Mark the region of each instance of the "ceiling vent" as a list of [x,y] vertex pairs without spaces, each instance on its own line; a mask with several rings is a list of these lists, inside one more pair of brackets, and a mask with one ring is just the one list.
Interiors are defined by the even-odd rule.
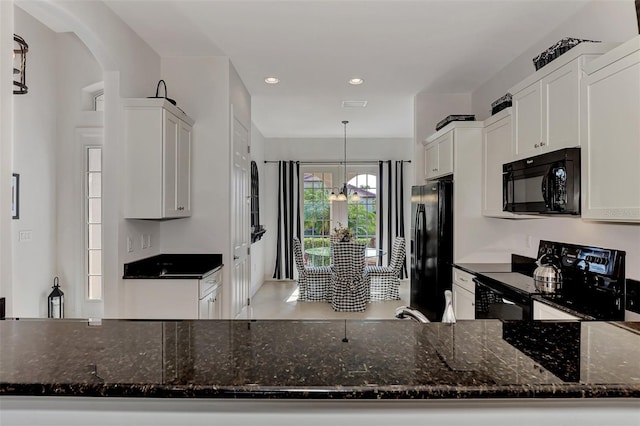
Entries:
[[342,101],[342,107],[345,108],[363,108],[367,106],[368,101]]

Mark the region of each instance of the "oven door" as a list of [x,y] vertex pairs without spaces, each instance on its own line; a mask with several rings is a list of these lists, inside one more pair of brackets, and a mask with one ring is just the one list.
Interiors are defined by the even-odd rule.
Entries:
[[531,298],[498,286],[488,284],[475,278],[476,287],[475,288],[475,311],[476,319],[524,320],[531,320]]
[[503,168],[503,194],[504,198],[503,209],[513,213],[544,213],[548,210],[547,206],[546,193],[543,189],[548,181],[549,169],[548,165],[540,165],[529,168],[522,168],[515,164],[505,164]]

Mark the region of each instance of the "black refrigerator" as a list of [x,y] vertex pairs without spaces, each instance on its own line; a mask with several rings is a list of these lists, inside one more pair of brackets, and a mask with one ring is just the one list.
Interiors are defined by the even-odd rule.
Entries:
[[453,237],[453,182],[450,178],[434,181],[429,181],[424,185],[412,187],[411,206],[412,215],[411,242],[410,246],[411,264],[410,306],[420,311],[431,321],[441,321],[445,305],[444,291],[452,289]]

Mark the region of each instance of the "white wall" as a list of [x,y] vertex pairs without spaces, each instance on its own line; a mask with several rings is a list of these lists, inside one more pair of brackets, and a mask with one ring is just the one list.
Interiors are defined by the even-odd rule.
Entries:
[[[84,179],[84,150],[76,130],[81,127],[101,128],[103,124],[103,116],[102,112],[89,111],[87,104],[89,93],[84,92],[82,88],[103,81],[102,68],[88,49],[74,33],[60,33],[55,35],[56,45],[54,50],[57,60],[54,82],[57,89],[56,97],[58,105],[65,106],[56,108],[57,128],[55,155],[56,168],[53,175],[56,189],[55,195],[57,218],[57,237],[54,241],[57,255],[56,273],[65,292],[65,314],[70,317],[78,317],[83,316],[85,289],[83,261],[84,245],[84,205],[82,196]],[[22,125],[29,125],[16,118],[16,122]]]
[[472,114],[471,101],[471,94],[437,94],[422,92],[416,95],[414,99],[414,128],[415,142],[413,156],[414,184],[417,185],[424,183],[424,148],[423,141],[432,134],[436,132],[435,128],[438,122],[450,115],[465,114]]
[[[162,59],[162,77],[166,82],[171,97],[176,100],[179,107],[195,121],[192,137],[192,193],[192,217],[161,222],[161,233],[158,243],[161,253],[228,253],[228,182],[229,166],[227,160],[229,156],[228,127],[229,119],[228,96],[229,58],[219,57],[173,57]],[[147,257],[145,253],[140,253],[138,257]]]
[[472,107],[477,119],[483,120],[490,116],[491,103],[505,94],[513,86],[535,71],[532,59],[564,37],[570,37],[607,42],[624,42],[638,34],[638,29],[634,1],[628,0],[604,1],[600,0],[588,3],[580,12],[535,42],[530,46],[523,46],[523,53],[489,80],[472,93]]
[[[15,32],[23,37],[29,45],[26,78],[29,93],[14,97],[14,121],[13,172],[20,174],[19,220],[12,220],[12,234],[13,269],[12,280],[14,290],[12,306],[15,315],[30,317],[47,317],[47,297],[57,270],[56,265],[56,171],[58,94],[55,79],[57,43],[55,33],[21,10],[15,8]],[[19,242],[18,235],[27,232],[31,234],[31,240]]]
[[[509,90],[509,88],[535,71],[532,58],[561,38],[569,36],[608,42],[623,42],[638,34],[638,27],[633,1],[600,1],[589,3],[576,15],[535,43],[515,60],[472,94],[473,111],[478,119],[485,119],[490,113],[490,104]],[[511,250],[516,253],[528,256],[535,257],[540,239],[598,246],[623,250],[627,251],[626,274],[628,278],[640,279],[640,224],[622,224],[584,221],[578,218],[546,218],[530,220],[487,219],[493,222],[496,221],[503,231],[501,235],[511,240]],[[527,240],[530,235],[533,243],[528,247]],[[616,141],[611,141],[614,150]]]
[[[74,110],[78,99],[62,100],[58,92],[70,90],[69,96],[79,96],[85,80],[95,84],[97,66],[90,61],[86,51],[79,50],[79,45],[70,35],[60,35],[61,46],[56,46],[57,34],[37,24],[38,35],[26,40],[30,45],[27,76],[30,93],[17,100],[2,83],[2,153],[11,153],[16,168],[26,157],[37,171],[24,179],[22,208],[25,220],[12,223],[8,216],[1,215],[4,242],[7,224],[13,230],[32,229],[32,241],[17,247],[2,244],[2,265],[9,259],[13,266],[0,269],[3,295],[8,295],[8,315],[37,316],[46,312],[43,299],[57,270],[57,235],[54,221],[73,207],[66,205],[57,211],[57,187],[64,194],[61,203],[66,203],[73,195],[73,188],[67,188],[69,175],[64,171],[57,175],[55,169],[72,168],[74,159],[67,157],[64,143],[71,143],[68,137],[73,131],[70,126],[78,121],[91,125],[99,124]],[[51,2],[21,2],[20,6],[44,23],[53,22],[75,32],[96,58],[102,70],[105,87],[104,138],[103,164],[104,240],[105,316],[117,316],[119,311],[122,268],[126,252],[123,235],[131,234],[130,225],[122,219],[120,196],[121,192],[122,135],[120,97],[142,97],[151,94],[159,77],[160,57],[101,2]],[[10,40],[14,27],[5,23],[4,17],[16,14],[16,33],[23,13],[10,2],[3,2],[2,40]],[[69,60],[80,60],[79,66],[88,69],[71,71],[78,77],[76,93],[70,86],[73,76],[56,76],[67,64],[63,62],[69,53]],[[69,240],[62,239],[59,249],[66,251],[60,258],[73,257]],[[65,216],[59,223],[60,233],[66,233],[73,219]],[[21,117],[32,117],[27,127],[20,129],[17,121]],[[35,177],[38,187],[46,190],[39,194],[29,190]],[[64,259],[65,269],[74,269],[82,260],[80,252],[74,267]],[[32,207],[31,195],[41,198],[37,208]],[[36,157],[31,157],[34,143],[41,143]],[[16,119],[15,135],[8,135],[3,130],[12,128]],[[25,136],[30,136],[30,142],[19,144]],[[28,104],[37,96],[43,96],[37,103]],[[25,284],[24,273],[31,274]],[[5,14],[8,4],[12,14]],[[22,152],[13,151],[20,145]],[[9,269],[15,269],[15,279]],[[3,174],[9,167],[3,165]]]
[[[13,300],[12,273],[12,225],[10,204],[11,188],[9,177],[12,173],[13,143],[13,97],[12,93],[13,87],[13,60],[11,55],[0,55],[0,176],[6,177],[0,180],[0,297],[6,298],[6,315],[13,316],[13,309],[11,301]],[[9,52],[13,49],[14,17],[14,10],[12,2],[0,2],[0,51]]]

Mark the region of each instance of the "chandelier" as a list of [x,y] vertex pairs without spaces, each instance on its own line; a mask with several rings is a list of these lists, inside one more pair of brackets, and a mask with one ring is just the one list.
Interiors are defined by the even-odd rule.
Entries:
[[[339,194],[336,195],[333,190],[329,197],[329,201],[347,201],[349,194],[348,195],[347,182],[347,134],[346,127],[349,122],[345,120],[342,123],[344,127],[344,163],[343,161],[344,169],[344,182]],[[358,193],[354,191],[351,196],[351,200],[356,202],[360,201],[360,197]]]

